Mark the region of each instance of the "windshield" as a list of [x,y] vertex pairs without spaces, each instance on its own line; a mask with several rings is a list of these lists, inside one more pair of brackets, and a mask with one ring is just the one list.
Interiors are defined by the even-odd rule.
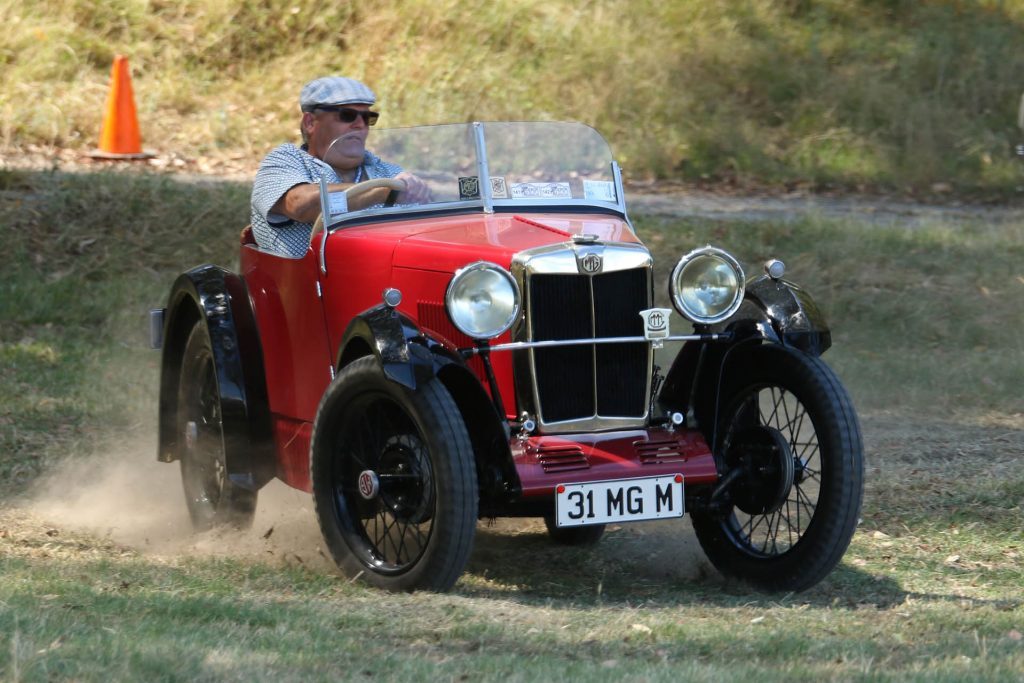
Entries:
[[[429,198],[417,203],[398,203],[395,207],[376,206],[360,211],[333,211],[328,224],[334,225],[369,215],[415,211],[465,208],[500,209],[507,206],[519,211],[526,207],[603,207],[624,213],[620,179],[608,145],[598,132],[584,124],[564,122],[502,122],[457,124],[393,129],[372,130],[366,147],[380,159],[420,178],[429,189]],[[334,201],[324,206],[337,206]]]

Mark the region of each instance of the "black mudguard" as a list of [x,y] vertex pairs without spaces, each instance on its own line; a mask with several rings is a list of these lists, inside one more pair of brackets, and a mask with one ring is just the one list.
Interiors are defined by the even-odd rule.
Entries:
[[421,332],[414,321],[394,308],[381,304],[354,317],[346,330],[339,348],[339,354],[336,365],[339,369],[369,351],[376,356],[388,378],[412,390],[435,377],[440,367],[430,347],[432,341]]
[[177,405],[181,358],[188,335],[196,322],[200,320],[209,335],[215,363],[221,407],[227,473],[232,482],[246,489],[257,490],[275,476],[275,462],[261,346],[247,289],[241,277],[218,266],[203,265],[180,275],[172,287],[164,319],[159,410],[158,460],[169,463],[177,458]]
[[451,393],[462,415],[471,439],[476,457],[479,484],[481,489],[481,515],[519,490],[518,478],[509,448],[509,434],[505,420],[500,416],[489,395],[463,358],[419,328],[416,322],[397,310],[381,304],[358,315],[350,322],[341,342],[336,366],[338,370],[360,357],[371,354],[376,356],[386,376],[391,380],[413,391],[435,378],[439,379]]
[[831,334],[827,321],[810,294],[796,284],[781,279],[775,280],[764,275],[746,284],[745,304],[754,305],[762,314],[761,320],[770,324],[779,342],[814,356],[821,356],[831,345]]
[[827,321],[809,293],[793,283],[783,280],[774,280],[765,275],[746,283],[743,305],[730,319],[716,326],[713,331],[729,331],[731,335],[729,342],[687,342],[676,357],[657,398],[665,410],[684,412],[693,411],[698,420],[714,407],[717,385],[724,363],[728,362],[729,350],[739,344],[760,343],[774,343],[795,348],[814,356],[821,356],[831,345],[831,334]]

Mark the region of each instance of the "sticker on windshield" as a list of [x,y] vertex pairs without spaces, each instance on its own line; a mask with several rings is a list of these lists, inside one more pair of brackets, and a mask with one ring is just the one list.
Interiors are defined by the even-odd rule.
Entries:
[[609,181],[588,180],[584,178],[583,183],[584,196],[586,199],[612,202],[616,202],[614,183]]
[[493,198],[499,198],[504,199],[508,197],[508,192],[506,182],[504,177],[492,177],[490,178],[491,186],[491,193]]
[[530,182],[526,183],[511,183],[511,198],[521,199],[525,198],[530,199],[536,198],[549,199],[568,199],[572,197],[570,186],[567,182]]
[[347,200],[347,195],[343,192],[328,193],[328,210],[331,217],[344,213],[348,211]]
[[479,178],[475,176],[458,178],[459,192],[459,196],[461,200],[474,199],[479,199],[480,195]]

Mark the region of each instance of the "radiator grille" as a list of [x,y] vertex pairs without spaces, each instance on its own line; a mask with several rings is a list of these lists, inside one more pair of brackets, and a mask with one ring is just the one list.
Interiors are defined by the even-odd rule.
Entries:
[[[540,419],[546,423],[597,417],[616,417],[639,418],[645,415],[649,349],[647,342],[626,344],[582,345],[533,351]],[[643,324],[638,312],[649,307],[649,281],[647,268],[636,268],[589,276],[569,274],[533,274],[529,279],[529,311],[533,339],[539,341],[579,338],[643,336]]]

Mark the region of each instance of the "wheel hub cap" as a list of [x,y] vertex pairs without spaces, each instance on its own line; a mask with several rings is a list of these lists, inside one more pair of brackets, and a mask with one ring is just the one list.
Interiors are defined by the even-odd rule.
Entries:
[[788,498],[795,479],[795,464],[789,444],[778,430],[763,425],[746,429],[738,433],[729,447],[727,459],[731,467],[741,467],[746,471],[733,488],[732,499],[737,508],[750,515],[770,514],[781,508]]
[[365,470],[358,476],[358,489],[361,496],[366,500],[372,500],[378,495],[380,488],[379,478],[375,472],[371,470]]

